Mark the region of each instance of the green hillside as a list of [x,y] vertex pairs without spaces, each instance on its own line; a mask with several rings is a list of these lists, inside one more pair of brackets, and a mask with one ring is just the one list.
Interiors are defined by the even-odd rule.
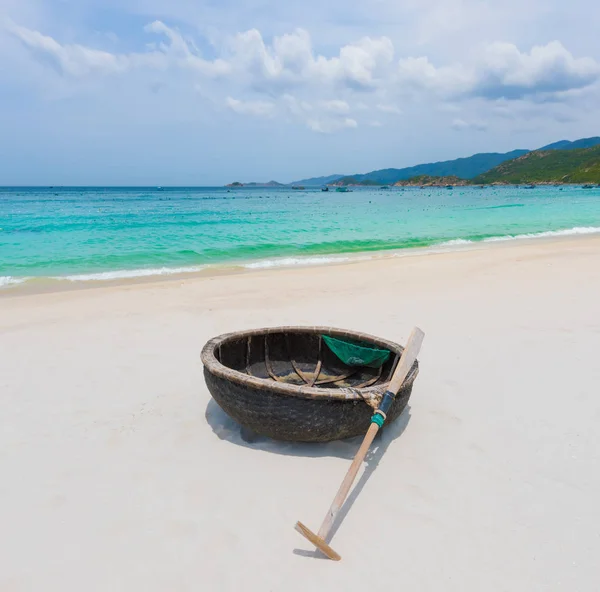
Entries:
[[[342,185],[386,185],[424,175],[437,177],[454,176],[464,179],[472,179],[490,170],[504,162],[511,160],[528,153],[528,150],[514,150],[507,153],[479,153],[468,157],[445,161],[417,165],[412,167],[383,169],[363,174],[357,174],[346,176],[341,176],[334,181],[326,182]],[[565,140],[558,141],[538,149],[539,151],[560,150],[567,151],[600,145],[600,137],[589,137],[573,141]]]
[[515,150],[507,153],[479,153],[469,157],[454,159],[454,160],[423,164],[400,169],[383,169],[364,174],[358,174],[337,179],[334,184],[347,185],[355,184],[366,185],[381,185],[392,184],[398,181],[410,179],[417,176],[424,175],[440,177],[453,176],[465,179],[470,179],[492,168],[501,163],[526,153],[526,150]]
[[[600,146],[600,137],[588,137],[572,141],[562,140],[547,145],[533,152],[526,150],[515,150],[505,153],[480,153],[467,157],[445,161],[421,164],[411,167],[382,169],[363,174],[345,175],[333,175],[303,179],[287,185],[298,186],[347,185],[360,185],[367,186],[388,185],[422,176],[435,177],[455,177],[481,184],[495,181],[511,183],[544,182],[561,182],[554,177],[561,175],[571,175],[579,165],[581,149]],[[579,171],[577,175],[564,182],[585,183],[595,183],[597,178],[592,164],[585,170]],[[240,183],[227,186],[265,187],[282,185],[274,181],[267,183]],[[551,151],[555,156],[548,161],[541,162],[541,154],[547,156]],[[528,154],[535,154],[531,160],[520,160]],[[577,155],[572,159],[568,157],[571,152]],[[509,168],[501,168],[511,162]]]
[[487,184],[496,182],[517,184],[546,182],[565,183],[600,183],[600,145],[589,148],[569,150],[540,150],[531,152],[510,161],[502,163],[493,169],[474,178],[473,182],[477,184]]
[[413,177],[407,180],[402,180],[395,183],[394,186],[408,186],[439,187],[443,187],[466,186],[470,184],[470,181],[454,176],[446,176],[442,177],[438,176],[421,175],[419,176]]
[[337,174],[327,176],[315,177],[303,179],[289,183],[290,186],[294,185],[313,186],[320,186],[333,183],[343,177],[345,175]]

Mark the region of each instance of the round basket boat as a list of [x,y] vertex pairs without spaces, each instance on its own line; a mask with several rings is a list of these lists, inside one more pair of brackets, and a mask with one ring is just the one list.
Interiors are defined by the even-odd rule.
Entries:
[[[211,339],[203,348],[201,358],[204,365],[204,376],[210,392],[221,408],[238,423],[258,433],[278,440],[312,442],[325,442],[364,434],[368,429],[372,412],[379,404],[404,348],[396,343],[366,334],[327,327],[277,327],[225,334]],[[323,336],[358,342],[391,351],[388,359],[378,368],[345,365],[326,345]],[[401,414],[409,399],[414,381],[418,373],[418,362],[415,362],[387,415],[387,423],[393,421]]]

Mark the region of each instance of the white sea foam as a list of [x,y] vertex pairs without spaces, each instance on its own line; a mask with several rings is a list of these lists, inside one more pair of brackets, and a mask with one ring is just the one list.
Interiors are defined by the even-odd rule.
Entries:
[[191,266],[185,267],[167,268],[169,267],[158,268],[125,270],[109,271],[103,272],[62,276],[55,276],[50,279],[58,280],[67,280],[73,282],[96,281],[107,281],[119,279],[129,279],[141,277],[157,276],[178,274],[198,272],[206,268],[206,266]]
[[439,244],[434,246],[455,246],[462,245],[471,244],[474,242],[470,240],[460,239],[454,239]]
[[19,284],[25,282],[27,278],[18,278],[11,276],[0,276],[0,288],[3,288]]
[[486,238],[483,242],[492,242],[512,240],[549,237],[565,236],[600,233],[600,227],[573,227],[575,228],[561,230],[540,232],[538,233],[530,233],[514,235],[508,235]]
[[432,245],[431,250],[440,247],[458,246],[472,244],[479,242],[497,242],[524,239],[532,239],[548,237],[570,236],[577,235],[593,234],[600,233],[600,227],[573,227],[575,228],[552,231],[544,231],[536,233],[527,233],[512,235],[502,235],[485,238],[481,241],[470,240],[459,238]]
[[327,256],[317,256],[311,257],[307,256],[307,257],[271,259],[265,260],[261,260],[243,264],[242,267],[249,269],[259,269],[277,267],[290,267],[300,265],[312,266],[315,265],[325,265],[331,263],[336,263],[348,261],[357,257],[353,258],[345,256],[325,257]]
[[[346,255],[293,257],[258,260],[240,264],[243,269],[264,269],[281,267],[310,266],[333,264],[351,261],[362,261],[389,256],[395,257],[408,255],[419,252],[428,252],[435,253],[439,247],[458,247],[479,242],[465,239],[457,238],[422,249],[402,249],[394,251],[377,251],[365,253]],[[51,277],[50,279],[74,282],[103,281],[192,273],[207,269],[208,265],[169,268],[169,267],[143,269],[109,271],[93,273]],[[579,235],[596,234],[600,233],[600,227],[575,227],[568,229],[511,235],[504,235],[486,238],[481,242],[495,242],[525,239]],[[0,276],[0,289],[20,284],[30,279],[26,277]]]

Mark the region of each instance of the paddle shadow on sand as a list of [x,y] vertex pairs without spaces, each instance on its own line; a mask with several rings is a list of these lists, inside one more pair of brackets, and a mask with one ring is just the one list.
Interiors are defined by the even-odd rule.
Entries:
[[[323,443],[310,443],[277,441],[258,434],[242,426],[229,417],[211,397],[206,409],[205,416],[207,422],[218,437],[234,444],[261,451],[291,456],[316,457],[336,457],[350,460],[353,459],[363,439],[363,436]],[[408,405],[397,420],[380,430],[366,458],[367,468],[366,473],[372,472],[381,457],[391,442],[401,435],[410,420],[410,405]]]
[[[380,430],[365,458],[365,470],[350,492],[339,512],[326,540],[327,544],[333,538],[373,473],[377,470],[378,465],[391,443],[402,435],[410,420],[410,405],[408,405],[397,420]],[[309,550],[297,548],[292,552],[299,556],[317,559],[327,559],[326,555],[315,549]],[[364,437],[353,438],[352,454],[347,458],[353,459]],[[332,500],[335,492],[331,492]]]
[[[277,454],[310,457],[318,457],[333,456],[349,460],[353,459],[363,439],[363,436],[325,443],[298,443],[277,441],[259,435],[242,427],[225,413],[212,398],[207,407],[205,416],[208,423],[219,438],[245,447]],[[408,405],[397,420],[380,430],[365,458],[365,468],[363,473],[343,505],[329,534],[327,542],[332,539],[375,470],[391,443],[401,436],[410,421],[410,405]],[[320,551],[295,548],[292,553],[299,556],[317,559],[327,559]]]

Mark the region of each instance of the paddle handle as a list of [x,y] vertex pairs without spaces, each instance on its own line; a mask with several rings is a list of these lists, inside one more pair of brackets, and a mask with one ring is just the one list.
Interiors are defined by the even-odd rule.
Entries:
[[[367,453],[376,435],[385,419],[385,415],[376,412],[373,416],[370,426],[356,455],[318,532],[319,538],[326,540],[334,521],[346,498]],[[386,413],[407,376],[417,357],[425,334],[419,328],[415,327],[412,332],[391,380],[389,388],[381,402],[379,409]],[[382,409],[383,405],[387,409]]]

